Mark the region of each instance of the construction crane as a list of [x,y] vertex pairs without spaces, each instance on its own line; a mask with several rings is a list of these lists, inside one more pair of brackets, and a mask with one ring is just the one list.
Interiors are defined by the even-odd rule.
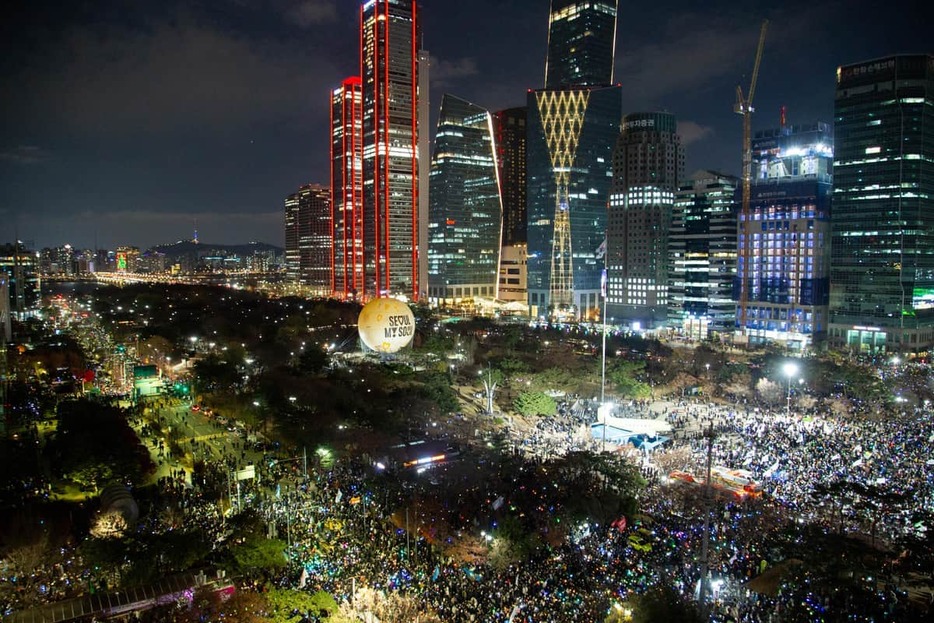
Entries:
[[746,329],[748,300],[751,271],[750,262],[750,246],[752,231],[750,220],[750,204],[752,169],[751,130],[751,116],[754,111],[753,102],[768,24],[768,20],[763,20],[753,70],[749,87],[745,98],[741,86],[737,85],[736,91],[737,99],[733,111],[743,116],[743,164],[741,220],[742,224],[741,232],[743,242],[739,249],[740,255],[739,260],[743,268],[740,283],[740,303],[739,326],[748,344],[748,337]]

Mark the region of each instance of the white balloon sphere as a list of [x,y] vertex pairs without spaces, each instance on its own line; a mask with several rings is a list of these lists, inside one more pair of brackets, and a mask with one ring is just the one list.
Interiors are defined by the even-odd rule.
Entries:
[[358,330],[361,339],[366,346],[375,351],[382,353],[394,353],[409,345],[414,337],[415,322],[413,313],[407,304],[397,299],[389,298],[380,298],[369,301],[362,309],[358,319]]

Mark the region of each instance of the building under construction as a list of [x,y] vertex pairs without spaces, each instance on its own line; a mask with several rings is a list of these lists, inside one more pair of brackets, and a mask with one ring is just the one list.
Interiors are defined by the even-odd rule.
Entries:
[[[833,140],[828,123],[814,123],[758,132],[752,141],[752,174],[748,215],[740,214],[738,247],[747,249],[738,259],[735,297],[738,302],[737,329],[751,343],[780,342],[793,349],[806,349],[826,336],[828,320],[830,240],[830,209],[833,153]],[[745,310],[739,309],[743,284],[746,292]],[[738,191],[737,202],[742,201]]]

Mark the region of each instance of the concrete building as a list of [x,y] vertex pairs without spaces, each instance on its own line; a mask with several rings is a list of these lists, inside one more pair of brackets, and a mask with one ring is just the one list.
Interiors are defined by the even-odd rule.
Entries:
[[607,265],[607,315],[636,329],[655,328],[665,325],[668,317],[669,253],[668,247],[675,193],[683,176],[684,156],[674,115],[663,112],[629,114],[625,116],[613,156],[612,188],[609,199],[606,239]]

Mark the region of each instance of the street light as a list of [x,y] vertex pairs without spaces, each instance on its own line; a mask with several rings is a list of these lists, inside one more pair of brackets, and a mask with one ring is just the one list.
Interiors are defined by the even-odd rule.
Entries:
[[786,403],[786,417],[790,417],[791,386],[792,378],[796,376],[799,371],[799,367],[797,363],[788,360],[783,366],[783,371],[788,380],[788,385]]

